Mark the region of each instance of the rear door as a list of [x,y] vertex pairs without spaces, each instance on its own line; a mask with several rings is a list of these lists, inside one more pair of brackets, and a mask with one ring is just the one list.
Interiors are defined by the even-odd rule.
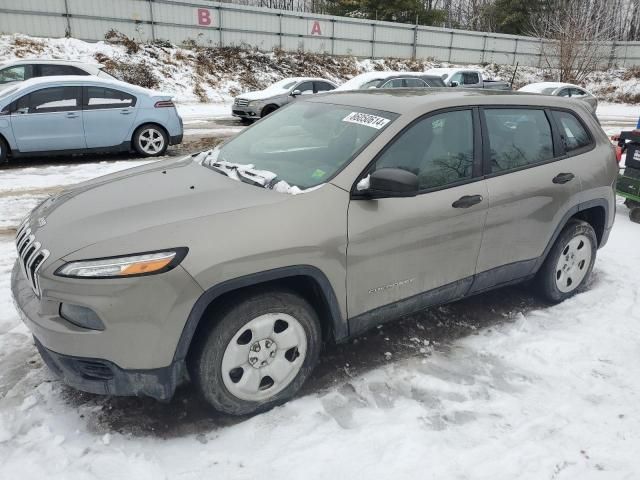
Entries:
[[[423,299],[428,298],[426,292],[432,292],[431,300],[443,301],[460,296],[469,287],[474,274],[488,205],[485,181],[480,177],[480,135],[475,110],[463,108],[432,114],[416,121],[390,143],[363,175],[378,169],[391,167],[405,169],[418,174],[421,192],[415,197],[407,198],[357,199],[357,192],[350,203],[348,217],[347,285],[349,317],[355,317],[395,303],[418,295]],[[351,325],[354,332],[366,329],[368,321],[355,319]]]
[[484,141],[484,171],[486,175],[490,206],[478,262],[479,277],[474,285],[474,291],[525,276],[531,273],[564,216],[577,201],[580,190],[580,159],[575,156],[567,156],[560,146],[560,138],[557,129],[552,129],[554,122],[550,109],[527,107],[487,107],[482,110]]
[[82,119],[81,100],[81,86],[62,86],[39,89],[19,99],[13,104],[10,120],[18,148],[22,152],[32,152],[82,149],[86,148]]
[[88,148],[96,148],[117,146],[129,140],[130,134],[136,115],[137,98],[129,93],[113,88],[108,88],[100,86],[84,86],[83,91],[83,118],[85,135]]

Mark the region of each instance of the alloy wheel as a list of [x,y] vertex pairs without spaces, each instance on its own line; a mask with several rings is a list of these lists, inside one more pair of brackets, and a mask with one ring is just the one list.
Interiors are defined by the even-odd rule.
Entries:
[[161,132],[156,129],[152,128],[147,128],[142,131],[139,136],[139,144],[144,153],[149,155],[153,155],[159,153],[163,149],[165,142],[164,138]]

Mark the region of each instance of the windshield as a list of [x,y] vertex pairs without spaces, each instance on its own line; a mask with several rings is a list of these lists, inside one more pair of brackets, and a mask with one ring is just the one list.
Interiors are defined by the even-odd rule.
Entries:
[[358,107],[299,101],[270,115],[211,153],[202,164],[238,180],[247,180],[247,172],[252,183],[285,192],[287,186],[303,190],[323,184],[351,160],[355,153],[368,144],[390,123],[397,118],[397,114]]
[[297,82],[297,80],[285,79],[271,85],[264,90],[265,92],[267,91],[271,92],[272,91],[287,91],[294,86]]

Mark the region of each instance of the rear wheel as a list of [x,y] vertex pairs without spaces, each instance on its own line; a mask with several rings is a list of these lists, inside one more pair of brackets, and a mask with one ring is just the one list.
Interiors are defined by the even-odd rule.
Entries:
[[163,155],[166,151],[168,147],[169,140],[167,135],[163,128],[154,124],[144,124],[135,131],[133,137],[133,145],[136,151],[141,155],[147,157],[154,157]]
[[303,298],[290,291],[271,291],[264,293],[256,293],[239,302],[232,302],[220,309],[218,318],[204,319],[216,323],[194,347],[188,362],[191,377],[207,401],[217,410],[228,414],[241,415],[260,412],[287,401],[296,393],[311,373],[319,356],[321,336],[317,315],[313,309]]
[[8,161],[8,146],[4,139],[0,136],[0,166]]
[[574,219],[568,222],[558,237],[536,277],[535,281],[540,292],[545,299],[554,303],[560,302],[574,295],[586,284],[593,268],[597,250],[597,239],[594,229],[586,222]]

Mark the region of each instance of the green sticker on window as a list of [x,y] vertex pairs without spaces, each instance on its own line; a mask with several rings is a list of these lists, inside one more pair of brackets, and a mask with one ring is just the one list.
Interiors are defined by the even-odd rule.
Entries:
[[317,169],[313,172],[312,177],[313,178],[321,178],[326,175],[326,172],[320,169]]

